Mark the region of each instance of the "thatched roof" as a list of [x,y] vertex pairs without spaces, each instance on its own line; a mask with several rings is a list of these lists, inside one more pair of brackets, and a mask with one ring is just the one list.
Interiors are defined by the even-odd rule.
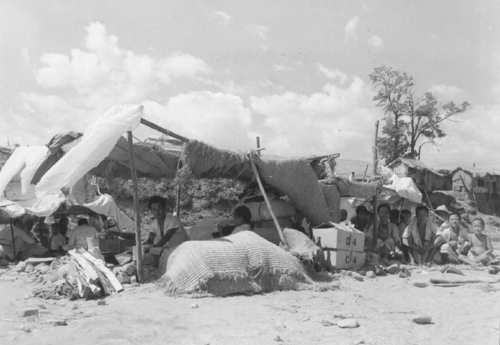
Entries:
[[465,172],[475,178],[477,177],[481,178],[487,176],[487,175],[494,176],[500,176],[500,170],[493,169],[475,168],[477,167],[468,168],[464,168],[458,167],[452,171],[451,170],[450,175],[456,174],[455,173],[460,170]]

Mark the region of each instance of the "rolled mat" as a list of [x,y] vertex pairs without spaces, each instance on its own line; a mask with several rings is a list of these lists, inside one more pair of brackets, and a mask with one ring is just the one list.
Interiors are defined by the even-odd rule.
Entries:
[[308,236],[301,232],[293,229],[286,228],[283,231],[285,237],[288,243],[291,254],[297,257],[301,260],[315,264],[323,265],[324,256],[321,248],[316,245]]
[[301,285],[313,283],[299,259],[287,252],[250,231],[245,231],[240,233],[223,238],[209,241],[189,241],[182,244],[169,256],[167,267],[167,272],[158,280],[158,285],[163,288],[168,295],[197,294],[206,294],[218,296],[225,296],[241,293],[255,293],[279,290],[299,290]]

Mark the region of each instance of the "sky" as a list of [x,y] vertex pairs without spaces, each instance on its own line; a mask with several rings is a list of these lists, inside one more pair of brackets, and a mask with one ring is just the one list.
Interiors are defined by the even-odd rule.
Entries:
[[[433,168],[478,167],[500,170],[500,4],[496,1],[443,0],[439,1],[358,1],[302,0],[204,1],[182,0],[157,1],[69,0],[48,1],[2,0],[0,6],[0,145],[45,145],[55,134],[67,131],[82,131],[114,104],[144,104],[144,118],[183,136],[203,141],[220,148],[243,152],[254,148],[257,135],[266,153],[283,156],[306,156],[339,153],[343,159],[371,161],[376,121],[383,120],[384,114],[372,99],[376,91],[368,77],[375,68],[384,65],[414,76],[418,93],[433,92],[441,103],[469,101],[471,109],[441,126],[448,135],[437,141],[438,147],[423,145],[421,160]],[[158,133],[142,125],[133,133],[136,138],[158,137]]]

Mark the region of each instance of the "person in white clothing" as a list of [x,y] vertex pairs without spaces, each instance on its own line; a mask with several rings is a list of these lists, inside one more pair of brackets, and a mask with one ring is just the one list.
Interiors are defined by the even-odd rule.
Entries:
[[98,231],[93,227],[89,225],[87,219],[82,218],[78,220],[78,227],[74,228],[69,238],[67,245],[63,246],[63,248],[66,252],[72,249],[78,249],[82,248],[87,249],[88,245],[87,238],[94,238]]
[[150,232],[145,244],[152,244],[156,247],[167,247],[171,248],[179,245],[184,242],[189,240],[189,237],[180,220],[178,217],[167,213],[166,206],[167,208],[167,199],[160,196],[152,196],[149,200],[148,204],[153,216],[156,220],[153,231]]

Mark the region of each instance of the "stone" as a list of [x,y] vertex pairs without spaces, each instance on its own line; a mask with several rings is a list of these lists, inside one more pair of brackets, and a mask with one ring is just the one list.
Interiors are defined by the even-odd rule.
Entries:
[[369,278],[376,278],[376,275],[374,271],[369,271],[367,272],[366,273],[366,277]]
[[355,279],[359,281],[364,281],[364,277],[358,273],[356,272],[352,272],[351,276]]
[[32,332],[32,328],[28,326],[24,325],[20,327],[22,331],[27,332],[25,333],[30,333]]
[[341,328],[354,328],[359,327],[359,324],[357,320],[352,318],[346,318],[348,319],[344,319],[337,322],[337,326]]
[[54,326],[66,326],[68,325],[66,320],[50,320],[46,323],[53,325]]
[[38,265],[41,267],[39,271],[43,274],[47,273],[50,269],[50,266],[43,264],[45,265]]
[[399,265],[397,264],[392,264],[392,265],[386,268],[386,271],[390,274],[396,274],[399,270]]
[[97,303],[98,306],[103,306],[107,304],[105,300],[99,300]]
[[121,284],[130,284],[131,282],[130,276],[125,273],[126,272],[121,271],[116,275],[117,279],[120,283]]
[[432,317],[431,317],[427,315],[420,315],[415,317],[414,317],[410,320],[413,322],[419,324],[432,324]]
[[17,272],[23,272],[25,269],[27,265],[23,260],[22,262],[20,262],[15,266],[14,270]]
[[129,263],[123,266],[123,271],[129,276],[131,276],[135,274],[136,272],[136,267],[134,263]]
[[192,303],[190,306],[190,307],[196,309],[194,308],[199,308],[199,305],[196,303]]
[[335,323],[333,323],[327,320],[321,320],[321,324],[326,327],[335,325]]
[[357,272],[362,276],[366,276],[366,272],[367,271],[361,270]]
[[277,342],[283,342],[283,341],[279,335],[277,335],[273,340]]
[[354,345],[366,344],[364,343],[366,343],[364,339],[363,338],[359,338],[361,339],[358,339],[354,341]]
[[35,267],[32,265],[30,264],[26,266],[25,271],[25,272],[30,273],[32,273],[34,271]]
[[424,288],[428,286],[428,284],[423,282],[415,282],[413,285],[420,288]]
[[29,308],[24,308],[26,309],[22,309],[17,312],[17,314],[20,318],[21,317],[38,316],[39,309]]

